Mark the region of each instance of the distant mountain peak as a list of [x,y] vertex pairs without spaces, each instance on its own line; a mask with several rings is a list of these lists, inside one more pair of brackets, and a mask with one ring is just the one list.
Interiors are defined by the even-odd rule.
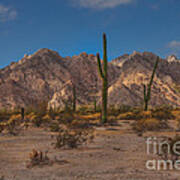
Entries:
[[141,52],[143,53],[136,51],[133,52],[133,53],[129,55],[130,54],[125,54],[113,60],[112,63],[113,64],[117,66],[122,67],[124,63],[130,60],[138,60],[146,58],[152,60],[156,59],[157,55],[156,55],[151,52]]
[[[0,70],[0,108],[9,107],[15,107],[28,106],[42,100],[48,101],[48,104],[57,107],[63,107],[63,103],[72,98],[72,82],[76,85],[77,101],[79,105],[86,104],[92,104],[96,95],[98,104],[101,100],[99,96],[101,93],[101,82],[98,74],[97,63],[97,59],[95,55],[84,52],[72,57],[60,57],[58,52],[45,48],[43,48],[31,55],[25,55],[21,60],[6,67]],[[109,105],[119,105],[123,104],[134,105],[140,105],[143,100],[143,89],[142,85],[144,82],[148,82],[154,63],[157,57],[158,56],[150,52],[144,52],[142,53],[136,51],[130,55],[126,54],[122,55],[110,62],[108,67],[109,89]],[[169,58],[175,63],[167,63],[167,59],[161,61],[157,71],[158,76],[155,76],[154,86],[152,89],[152,96],[151,105],[165,104],[180,105],[180,94],[176,87],[179,87],[180,81],[180,61],[173,55]]]
[[176,55],[171,55],[167,57],[167,61],[170,62],[180,62],[177,57]]
[[41,56],[47,55],[51,56],[52,55],[61,57],[58,52],[47,48],[42,48],[40,49],[32,55],[36,55]]

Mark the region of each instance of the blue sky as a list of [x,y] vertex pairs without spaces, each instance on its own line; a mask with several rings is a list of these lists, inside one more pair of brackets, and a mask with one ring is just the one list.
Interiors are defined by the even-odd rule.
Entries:
[[32,0],[28,1],[22,0],[0,0],[0,67],[3,67],[12,61],[16,61],[22,58],[25,53],[31,54],[41,48],[49,48],[58,51],[61,56],[70,56],[84,52],[96,54],[96,52],[102,51],[102,33],[106,31],[108,38],[108,55],[110,60],[125,53],[131,53],[135,50],[141,52],[146,51],[150,51],[164,57],[170,54],[175,54],[180,56],[180,34],[180,0]]

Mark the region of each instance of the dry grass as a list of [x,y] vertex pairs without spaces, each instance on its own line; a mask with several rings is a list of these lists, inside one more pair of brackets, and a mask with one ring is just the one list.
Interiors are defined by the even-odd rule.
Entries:
[[180,110],[173,110],[172,112],[173,116],[177,119],[180,119]]
[[133,124],[134,131],[135,129],[138,132],[143,132],[148,130],[149,131],[156,131],[164,128],[168,128],[168,126],[166,122],[165,121],[161,121],[157,119],[153,118],[146,118],[148,119],[143,119],[139,120]]
[[31,168],[35,166],[51,165],[52,164],[52,160],[51,162],[48,156],[47,157],[47,152],[38,151],[34,149],[33,149],[31,153],[29,155],[29,161],[26,166],[27,168]]
[[9,119],[10,120],[5,121],[0,123],[0,132],[5,131],[10,134],[15,135],[17,134],[16,127],[18,125],[20,125],[21,121],[21,115],[15,114],[13,115],[11,115]]
[[68,148],[72,149],[85,144],[93,140],[94,139],[93,130],[91,129],[61,129],[61,130],[56,138],[55,148]]
[[100,113],[93,113],[95,114],[82,115],[76,116],[80,119],[87,120],[95,120],[100,118]]

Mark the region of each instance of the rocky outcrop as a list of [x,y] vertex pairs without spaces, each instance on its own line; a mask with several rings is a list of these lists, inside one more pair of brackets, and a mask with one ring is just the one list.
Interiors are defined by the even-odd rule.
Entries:
[[167,57],[167,61],[170,63],[176,62],[174,63],[180,62],[175,55],[171,55]]
[[[92,54],[90,55],[84,52],[79,55],[71,57],[61,57],[57,52],[44,48],[31,55],[25,55],[20,61],[11,63],[10,65],[0,70],[0,108],[7,107],[28,106],[36,103],[40,101],[46,101],[49,105],[49,107],[64,107],[65,103],[72,101],[72,87],[74,83],[76,85],[77,99],[78,105],[87,104],[92,104],[95,96],[97,96],[98,103],[100,103],[101,86],[101,82],[98,75],[96,57]],[[109,63],[108,71],[109,87],[109,104],[118,106],[122,104],[134,105],[141,105],[143,102],[143,90],[142,85],[148,83],[152,70],[154,64],[157,56],[155,54],[147,52],[143,53],[135,52],[130,55],[126,54],[117,58]],[[179,92],[180,82],[180,65],[179,60],[173,56],[166,59],[161,59],[160,62],[152,89],[152,96],[151,105],[166,104],[176,105],[180,106],[180,96]]]

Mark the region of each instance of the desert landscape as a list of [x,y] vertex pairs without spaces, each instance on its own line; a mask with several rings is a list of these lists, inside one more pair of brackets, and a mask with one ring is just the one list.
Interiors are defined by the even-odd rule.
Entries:
[[[51,180],[62,179],[67,180],[78,179],[112,179],[131,180],[137,179],[178,180],[179,175],[178,168],[178,161],[179,155],[173,153],[173,146],[180,141],[180,93],[179,89],[180,83],[179,78],[180,62],[175,56],[171,56],[166,59],[162,59],[155,55],[147,52],[141,53],[135,52],[131,55],[124,55],[110,62],[107,61],[106,50],[107,41],[105,33],[103,39],[104,56],[102,62],[98,53],[96,58],[96,56],[83,53],[78,56],[62,58],[57,52],[47,49],[42,49],[32,55],[25,55],[23,59],[6,67],[0,71],[1,89],[1,110],[0,115],[1,119],[0,126],[0,157],[1,163],[0,168],[1,180],[11,179],[15,180],[25,179],[30,180],[47,179]],[[162,153],[147,153],[147,147],[148,138],[156,138],[158,143],[164,142],[169,144],[163,148]],[[158,160],[163,160],[163,164],[158,165]],[[169,159],[171,164],[166,164]]]
[[24,1],[0,0],[0,149],[0,180],[153,180],[180,180],[180,34],[180,1],[174,0],[62,0],[41,1],[37,0]]
[[[65,149],[55,147],[57,141],[56,136],[58,136],[58,132],[53,132],[54,130],[59,131],[53,127],[49,127],[45,125],[39,128],[30,126],[26,129],[17,127],[16,131],[19,131],[18,135],[14,136],[6,133],[7,132],[1,133],[1,151],[0,155],[1,163],[0,173],[3,180],[10,179],[16,180],[23,179],[32,180],[45,179],[54,180],[58,179],[69,180],[76,179],[80,180],[91,179],[119,179],[123,180],[136,179],[149,180],[153,178],[159,180],[179,180],[179,170],[167,170],[151,171],[146,168],[146,161],[153,159],[161,159],[161,157],[157,155],[148,155],[146,152],[146,137],[169,138],[169,137],[174,138],[175,135],[179,135],[178,123],[178,119],[171,120],[167,120],[169,128],[157,127],[156,122],[149,122],[149,130],[140,135],[133,127],[137,120],[132,120],[128,117],[129,120],[114,120],[116,121],[103,127],[98,125],[97,120],[98,122],[101,114],[97,113],[96,114],[86,115],[79,115],[78,120],[75,120],[73,127],[76,128],[82,126],[80,131],[83,131],[85,126],[91,124],[94,130],[93,133],[94,139],[85,145],[82,145],[75,148],[66,147]],[[33,163],[30,154],[34,148],[37,151],[47,152],[48,160],[43,162],[39,161]],[[124,113],[116,119],[123,118],[129,113]],[[179,117],[180,110],[172,112]],[[51,123],[57,123],[54,119]]]

